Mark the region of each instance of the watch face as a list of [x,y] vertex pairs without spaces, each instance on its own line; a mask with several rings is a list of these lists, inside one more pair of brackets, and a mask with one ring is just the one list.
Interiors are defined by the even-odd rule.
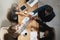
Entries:
[[20,9],[23,11],[25,8],[26,10],[26,6],[24,4]]

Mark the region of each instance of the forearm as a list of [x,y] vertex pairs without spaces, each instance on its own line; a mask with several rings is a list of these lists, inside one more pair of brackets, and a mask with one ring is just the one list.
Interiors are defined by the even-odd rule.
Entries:
[[20,34],[26,27],[26,26],[28,23],[30,19],[29,17],[25,17],[22,21],[22,24],[18,26],[18,30],[15,32]]

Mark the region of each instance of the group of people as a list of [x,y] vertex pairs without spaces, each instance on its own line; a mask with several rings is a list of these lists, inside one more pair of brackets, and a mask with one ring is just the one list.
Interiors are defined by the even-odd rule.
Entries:
[[[46,22],[50,22],[55,16],[55,14],[53,8],[49,5],[44,5],[38,8],[32,12],[30,13],[34,13],[34,14],[38,12],[37,16],[38,14],[38,19],[36,19],[36,23],[37,21],[40,25],[39,26],[39,30],[40,32],[44,32],[44,37],[38,39],[43,40],[54,40],[55,35],[54,34],[54,28],[52,28],[46,24]],[[20,10],[15,8],[19,5],[15,4],[11,6],[13,7],[11,8],[7,15],[7,19],[11,22],[17,24],[18,22],[18,15],[15,14],[15,12],[20,12],[18,11]]]

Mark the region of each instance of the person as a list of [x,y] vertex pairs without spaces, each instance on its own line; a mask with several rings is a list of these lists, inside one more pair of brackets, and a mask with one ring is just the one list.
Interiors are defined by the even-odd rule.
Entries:
[[[17,36],[20,34],[15,33],[16,31],[15,27],[16,29],[15,25],[16,26],[18,22],[18,14],[17,16],[16,12],[20,12],[18,8],[17,9],[18,5],[15,3],[13,3],[8,13],[7,14],[7,19],[11,22],[11,26],[9,26],[8,31],[7,29],[8,33],[4,35],[4,39],[6,40],[17,40]],[[13,28],[13,29],[12,30],[12,28]],[[7,38],[8,38],[9,39],[7,39]]]
[[55,32],[54,28],[47,25],[47,24],[40,21],[36,21],[40,24],[39,27],[39,31],[44,33],[42,37],[38,39],[43,40],[54,40],[55,36]]
[[20,11],[19,10],[17,7],[18,6],[15,2],[14,5],[13,3],[7,15],[7,19],[11,22],[18,23],[18,15],[15,13]]
[[55,16],[55,14],[52,7],[49,5],[45,5],[43,6],[42,6],[32,12],[36,12],[34,13],[38,12],[38,18],[40,18],[36,20],[39,24],[39,30],[40,32],[44,32],[44,37],[39,39],[42,40],[54,40],[54,30],[53,32],[54,28],[52,28],[46,24],[46,22],[50,22]]

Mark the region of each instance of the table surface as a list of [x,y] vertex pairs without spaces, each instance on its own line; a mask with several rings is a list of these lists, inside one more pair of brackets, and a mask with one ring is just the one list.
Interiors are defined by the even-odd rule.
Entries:
[[[37,8],[38,8],[38,3],[37,3],[32,7],[31,7],[27,4],[26,4],[25,0],[21,0],[18,4],[18,8],[19,8],[23,5],[27,6],[26,7],[26,9],[20,12],[17,12],[17,14],[22,14],[22,15],[18,15],[18,23],[21,24],[22,20],[28,15],[24,13],[26,12],[24,11],[31,12]],[[30,20],[28,24],[29,25],[27,25],[25,30],[28,32],[27,36],[20,35],[18,36],[18,40],[30,40],[30,32],[32,31],[37,32],[39,27],[37,22],[33,19],[34,20]],[[22,16],[23,14],[25,16]]]

